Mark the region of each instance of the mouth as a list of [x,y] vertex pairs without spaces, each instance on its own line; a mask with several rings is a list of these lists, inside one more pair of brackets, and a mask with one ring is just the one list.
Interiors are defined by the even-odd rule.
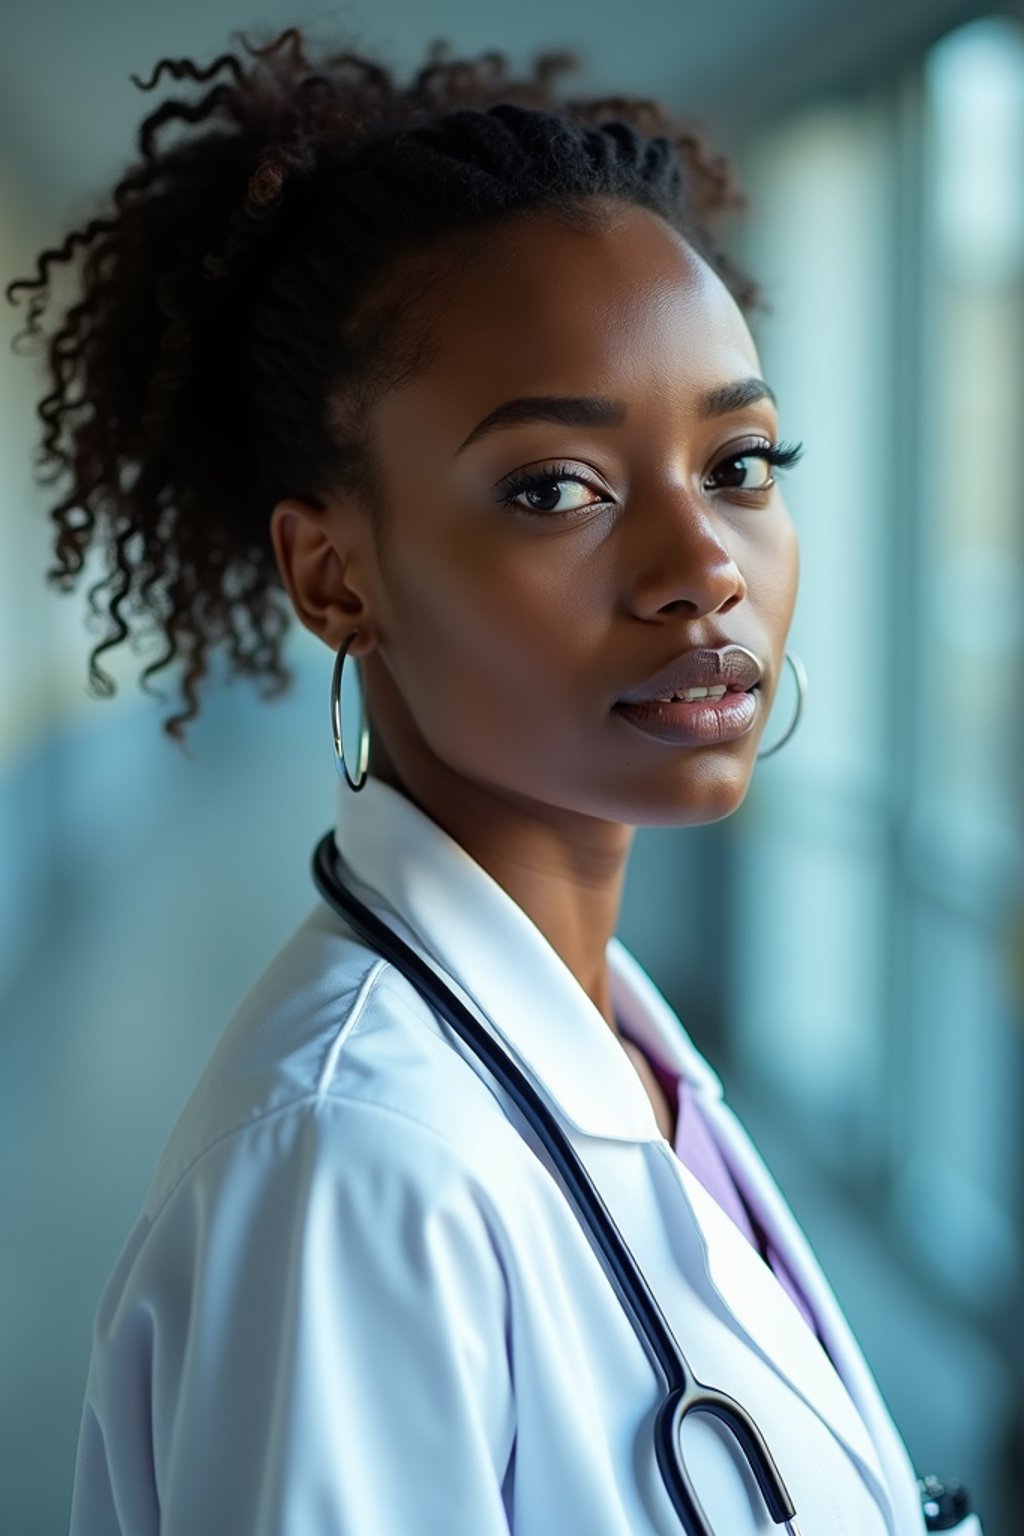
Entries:
[[[709,702],[719,700],[729,694],[752,692],[761,686],[759,682],[746,689],[736,685],[719,684],[693,687],[647,700],[634,700],[632,704],[654,703],[673,704],[685,702],[689,703],[707,700]],[[631,701],[620,701],[626,703]]]
[[749,692],[762,680],[764,668],[760,658],[749,648],[735,641],[718,647],[693,648],[677,656],[659,671],[618,700],[618,705],[706,701],[725,698],[729,695]]
[[760,680],[747,688],[716,685],[690,688],[669,697],[630,702],[618,701],[612,710],[630,726],[646,735],[678,745],[713,745],[741,738],[751,730],[759,713]]

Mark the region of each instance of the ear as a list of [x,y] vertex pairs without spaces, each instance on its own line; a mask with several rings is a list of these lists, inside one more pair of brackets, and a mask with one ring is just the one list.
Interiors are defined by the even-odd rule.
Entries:
[[347,504],[330,499],[321,504],[311,500],[287,497],[276,504],[270,516],[270,536],[280,576],[300,622],[336,653],[354,628],[361,631],[349,654],[359,656],[373,646],[368,554],[370,543],[364,513]]

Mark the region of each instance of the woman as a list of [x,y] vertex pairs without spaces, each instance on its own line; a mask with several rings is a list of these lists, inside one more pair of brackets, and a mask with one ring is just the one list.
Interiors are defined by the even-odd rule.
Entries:
[[[226,639],[236,667],[287,681],[278,656],[288,608],[335,653],[331,720],[339,727],[343,661],[357,657],[370,735],[343,745],[335,844],[348,886],[474,1007],[547,1104],[620,1228],[697,1377],[740,1401],[762,1432],[805,1536],[905,1536],[925,1529],[919,1486],[904,1446],[809,1246],[683,1025],[615,933],[633,828],[717,821],[742,803],[782,672],[798,580],[798,545],[775,477],[800,451],[778,441],[776,407],[743,315],[755,290],[719,250],[709,229],[737,197],[726,167],[652,102],[555,100],[551,79],[567,57],[539,59],[532,80],[510,81],[498,54],[470,65],[433,58],[407,89],[355,53],[310,63],[291,28],[247,72],[232,54],[205,71],[162,60],[197,81],[232,70],[197,106],[164,108],[142,127],[143,164],[117,188],[118,217],[90,225],[85,298],[51,353],[60,399],[77,368],[96,413],[75,428],[74,488],[56,511],[66,577],[104,524],[112,536],[114,644],[129,594],[158,619],[170,658],[184,653],[187,711],[166,724],[172,736],[192,717],[210,643]],[[78,1453],[71,1533],[437,1535],[632,1536],[683,1529],[653,1449],[662,1383],[529,1122],[406,976],[325,901],[319,900],[230,1019],[162,1153],[146,1201],[99,1301]],[[691,1415],[680,1433],[685,1462],[711,1529],[721,1536],[776,1529],[738,1444],[715,1417]],[[218,113],[229,126],[156,149],[152,135],[165,117],[200,123]]]

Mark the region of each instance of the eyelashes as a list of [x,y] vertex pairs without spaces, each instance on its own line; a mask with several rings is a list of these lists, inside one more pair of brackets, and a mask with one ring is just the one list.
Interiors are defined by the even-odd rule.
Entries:
[[[768,444],[760,443],[755,449],[745,448],[720,460],[711,474],[718,473],[723,464],[734,465],[752,459],[764,461],[773,468],[787,469],[798,461],[804,451],[801,443],[789,444],[778,442]],[[763,485],[751,487],[738,487],[742,489],[770,489],[775,483],[774,478],[770,477]]]
[[541,471],[520,471],[501,482],[497,489],[502,493],[498,498],[501,505],[515,512],[544,517],[566,516],[571,510],[582,511],[596,503],[587,501],[577,508],[557,511],[518,504],[516,498],[525,493],[541,492],[547,487],[575,484],[591,490],[601,491],[599,487],[588,478],[579,474],[571,464],[556,463]]
[[[498,503],[515,513],[550,519],[564,518],[583,512],[608,499],[601,486],[588,476],[580,473],[579,465],[565,462],[556,462],[540,470],[523,470],[509,476],[496,487]],[[709,479],[721,473],[724,467],[744,465],[751,461],[764,463],[772,469],[785,471],[797,463],[803,453],[803,443],[767,442],[763,440],[723,455],[709,475]],[[598,499],[565,508],[529,506],[517,500],[521,496],[567,485],[582,487],[597,494]],[[770,477],[754,485],[732,484],[711,488],[742,491],[754,495],[765,494],[776,485],[775,477]]]
[[786,469],[790,467],[800,460],[804,450],[803,443],[798,442],[791,444],[779,441],[766,446],[762,445],[753,455],[749,450],[744,450],[736,457],[746,457],[751,456],[763,458],[774,467]]

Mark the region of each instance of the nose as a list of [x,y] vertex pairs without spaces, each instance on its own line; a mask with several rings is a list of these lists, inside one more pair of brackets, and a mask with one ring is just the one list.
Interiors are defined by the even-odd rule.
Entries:
[[720,533],[720,523],[701,498],[682,491],[671,502],[668,515],[644,520],[638,538],[647,541],[638,566],[643,573],[634,585],[633,606],[644,617],[683,610],[697,617],[707,614],[728,612],[745,597],[748,584]]

